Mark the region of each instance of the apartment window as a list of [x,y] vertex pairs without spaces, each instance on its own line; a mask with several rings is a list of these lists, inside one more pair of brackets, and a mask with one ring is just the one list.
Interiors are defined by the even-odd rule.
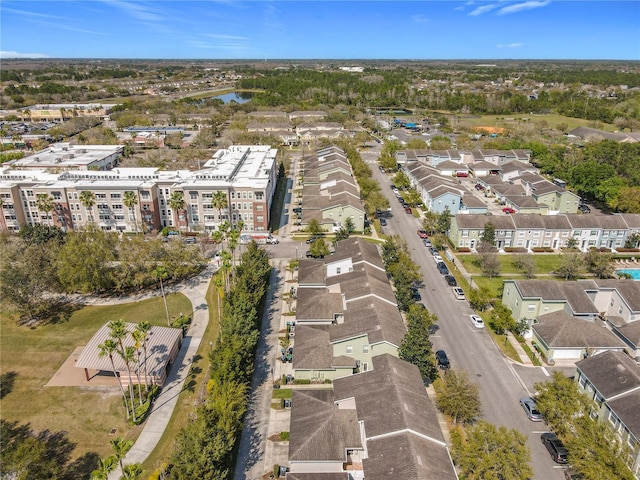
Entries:
[[264,196],[263,192],[256,192],[255,194],[255,198],[258,200],[263,200],[263,196]]
[[336,274],[339,274],[337,275],[341,274],[341,267],[337,267],[336,270]]
[[121,210],[123,207],[123,205],[121,204],[112,204],[112,209],[114,209]]
[[352,354],[353,352],[353,346],[351,345],[347,345],[346,348],[346,353],[348,354]]
[[614,304],[614,299],[612,298],[610,302],[610,306],[613,306]]
[[54,200],[60,200],[62,197],[61,192],[59,192],[55,191],[57,192],[52,192],[51,194]]
[[256,204],[256,211],[261,212],[263,211],[264,206],[262,204],[258,204],[257,206]]
[[27,190],[27,196],[32,197],[34,196],[34,192],[31,190]]
[[585,377],[584,376],[580,376],[579,379],[579,384],[583,390],[584,389],[586,388],[587,381]]
[[523,237],[525,236],[525,232],[524,231],[520,231],[519,233],[519,237]]
[[248,193],[248,197],[249,199],[253,199],[253,192],[251,191],[249,192]]
[[622,314],[623,309],[621,305],[619,308],[618,306],[618,314]]
[[106,199],[106,194],[102,193],[98,193],[95,195],[96,199],[100,199],[101,200]]
[[529,304],[527,309],[528,309],[529,312],[534,312],[536,308],[536,305],[534,304]]
[[234,199],[235,199],[235,193],[233,190],[231,193],[231,198]]
[[243,203],[243,210],[247,210],[248,209],[247,207],[247,203]]
[[143,210],[148,211],[150,207],[149,208],[149,204],[143,204],[142,207]]
[[369,345],[363,345],[363,352],[364,354],[368,354],[369,352]]
[[72,193],[70,192],[68,192],[67,196],[70,201],[72,198]]
[[262,216],[257,216],[256,219],[258,222],[262,222],[264,221],[264,217]]
[[552,233],[551,231],[546,231],[545,234],[545,236],[550,237]]
[[590,236],[597,236],[598,232],[597,230],[594,230],[590,231]]
[[149,192],[145,191],[143,191],[139,193],[141,194],[140,195],[143,200],[147,200],[151,197],[150,196]]
[[111,199],[119,199],[121,198],[121,194],[119,193],[111,193],[110,196]]
[[236,210],[236,205],[237,204],[233,203],[231,205],[232,210]]
[[241,193],[243,193],[243,194],[242,198],[245,199],[247,199],[247,192],[245,191]]
[[515,302],[515,307],[518,307],[519,306],[519,302],[517,299]]

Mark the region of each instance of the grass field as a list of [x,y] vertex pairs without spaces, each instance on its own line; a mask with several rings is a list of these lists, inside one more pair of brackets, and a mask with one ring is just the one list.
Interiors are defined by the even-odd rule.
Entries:
[[[546,122],[548,126],[556,128],[561,125],[566,125],[569,130],[582,126],[593,126],[594,121],[569,117],[553,114],[514,114],[512,115],[477,115],[459,116],[459,127],[476,127],[485,126],[489,127],[512,128],[524,123],[533,123]],[[598,128],[612,132],[616,130],[615,126],[598,122]]]
[[189,377],[185,383],[185,387],[181,393],[171,418],[157,446],[143,463],[144,471],[148,474],[161,467],[169,458],[173,448],[176,437],[181,429],[187,422],[189,417],[201,402],[206,394],[206,386],[205,381],[208,377],[209,351],[215,345],[219,332],[218,297],[216,292],[215,281],[215,275],[210,283],[206,298],[209,309],[209,322],[193,361]]
[[[5,315],[0,320],[2,331],[0,339],[0,370],[4,375],[12,371],[16,376],[10,392],[3,397],[0,403],[3,418],[22,423],[29,423],[34,430],[66,431],[70,440],[78,445],[72,455],[79,456],[87,452],[95,452],[103,456],[111,453],[109,432],[113,427],[118,429],[117,435],[127,438],[135,438],[142,427],[130,427],[126,420],[119,390],[83,389],[71,387],[45,387],[45,385],[77,346],[84,345],[103,324],[111,320],[120,318],[135,323],[146,320],[155,325],[166,326],[166,318],[162,298],[156,298],[135,303],[112,306],[88,306],[75,311],[68,321],[31,328],[17,325],[13,319]],[[170,316],[191,312],[191,304],[183,294],[169,294],[167,298]]]
[[[557,269],[560,264],[562,254],[537,254],[532,256],[535,266],[534,271],[534,275],[548,275],[553,271]],[[457,255],[457,259],[461,262],[466,270],[473,275],[478,275],[482,274],[480,266],[480,257],[477,255],[471,255],[464,254]],[[516,269],[513,263],[519,254],[506,254],[497,256],[501,264],[501,275],[520,275],[523,273]]]

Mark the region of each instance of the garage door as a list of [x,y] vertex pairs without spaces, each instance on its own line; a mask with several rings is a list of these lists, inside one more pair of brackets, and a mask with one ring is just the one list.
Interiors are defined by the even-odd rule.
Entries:
[[582,353],[581,349],[555,349],[553,352],[553,360],[572,359],[582,359]]

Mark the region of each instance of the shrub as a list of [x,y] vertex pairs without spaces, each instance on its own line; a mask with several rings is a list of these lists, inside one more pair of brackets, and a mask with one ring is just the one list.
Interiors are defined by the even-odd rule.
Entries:
[[629,248],[619,247],[615,249],[619,252],[640,252],[640,248]]
[[541,252],[550,253],[554,252],[553,248],[549,247],[533,247],[531,251],[540,253]]
[[153,401],[157,396],[160,389],[158,385],[153,385],[147,394],[146,399],[141,406],[138,404],[135,408],[135,416],[136,420],[131,422],[135,425],[139,425],[145,421],[148,414],[150,412]]
[[311,384],[311,380],[309,379],[294,379],[293,384],[298,385],[306,385]]
[[460,253],[470,253],[471,251],[472,250],[468,247],[459,247],[455,250]]
[[505,247],[504,250],[509,253],[526,253],[527,251],[527,249],[522,247]]

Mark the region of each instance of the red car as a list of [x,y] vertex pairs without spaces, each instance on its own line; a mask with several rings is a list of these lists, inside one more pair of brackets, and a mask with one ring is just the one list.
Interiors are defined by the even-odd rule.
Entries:
[[407,207],[403,210],[405,210],[405,213],[410,214],[412,214],[412,209],[409,207]]
[[428,236],[425,230],[418,230],[417,233],[419,237],[419,238],[424,239],[428,238]]
[[516,212],[517,211],[510,207],[505,207],[504,209],[503,207],[503,212],[507,214],[511,214],[516,213]]

